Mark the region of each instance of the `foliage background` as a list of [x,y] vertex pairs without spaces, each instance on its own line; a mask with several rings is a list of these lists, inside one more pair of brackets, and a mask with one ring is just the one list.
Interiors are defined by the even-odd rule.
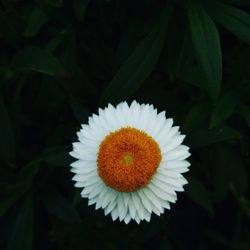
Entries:
[[[249,226],[250,204],[248,187],[250,155],[250,27],[250,0],[211,0],[207,1],[183,0],[138,0],[134,1],[118,0],[1,0],[0,5],[0,118],[0,249],[15,250],[48,249],[165,249],[169,250],[250,249],[250,230]],[[185,193],[179,193],[177,203],[161,217],[153,216],[151,223],[125,225],[104,216],[103,212],[87,206],[87,201],[80,198],[79,193],[73,186],[72,175],[69,171],[71,143],[76,140],[76,132],[92,112],[97,112],[99,106],[103,107],[109,102],[116,104],[122,100],[134,100],[153,103],[159,110],[166,110],[168,116],[173,118],[187,136],[185,143],[191,147],[191,171],[185,175],[189,181]]]

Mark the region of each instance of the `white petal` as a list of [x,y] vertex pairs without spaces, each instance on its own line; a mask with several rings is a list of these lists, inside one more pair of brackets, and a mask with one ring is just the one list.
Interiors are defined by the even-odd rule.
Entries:
[[138,225],[139,223],[140,225],[140,218],[138,214],[136,214],[134,218],[134,219]]
[[188,183],[187,182],[185,178],[184,177],[180,178],[175,178],[167,177],[160,175],[155,175],[154,178],[167,184],[170,184],[174,186],[179,187],[184,185]]
[[141,201],[137,193],[138,192],[135,192],[131,194],[131,198],[133,202],[134,206],[136,209],[136,210],[140,212],[140,210],[142,206]]
[[188,161],[184,160],[179,161],[177,160],[178,161],[172,160],[174,161],[162,161],[160,167],[157,169],[161,170],[162,168],[164,169],[168,169],[173,170],[184,167],[188,168],[190,165],[190,163]]
[[178,135],[179,127],[180,126],[175,126],[171,128],[170,129],[166,136],[165,137],[161,137],[159,140],[162,147],[163,148],[167,147],[169,142],[171,141],[174,136]]
[[172,151],[173,150],[177,148],[183,141],[185,137],[185,135],[178,135],[173,138],[172,139],[170,143],[166,146],[166,152]]
[[138,128],[144,131],[146,131],[146,129],[148,125],[148,123],[150,119],[150,110],[149,112],[150,108],[149,105],[145,105],[145,107],[141,110],[141,114],[139,120],[140,118],[139,126]]
[[162,200],[161,198],[160,202],[162,207],[169,210],[170,208],[170,203],[166,200]]
[[164,125],[161,132],[160,130],[159,133],[156,135],[155,139],[158,141],[162,141],[162,139],[166,138],[166,137],[168,134],[173,124],[173,120],[172,118],[168,118],[167,120],[166,118]]
[[160,199],[169,201],[174,203],[175,202],[177,198],[176,195],[171,195],[167,193],[167,192],[163,190],[159,187],[155,185],[154,185],[153,181],[152,184],[151,182],[149,186],[148,184],[148,186],[154,194],[160,198]]
[[176,150],[169,152],[164,155],[163,156],[163,161],[181,160],[183,160],[189,157],[190,155],[190,153],[188,151],[184,150]]
[[87,187],[85,185],[84,188],[81,193],[81,197],[82,196],[86,197],[84,196],[89,195],[90,192],[94,189],[94,185],[90,186]]
[[91,192],[89,194],[88,198],[91,199],[97,196],[98,196],[98,193],[99,195],[101,191],[105,188],[103,183],[101,182],[96,185],[95,186]]
[[116,206],[116,202],[114,200],[112,203],[111,201],[107,207],[106,207],[104,211],[105,215],[106,215],[112,212]]
[[114,107],[110,104],[109,104],[107,108],[106,108],[104,112],[107,123],[108,123],[111,130],[114,131],[118,129],[119,124],[116,122],[115,115]]
[[116,121],[120,126],[121,127],[126,127],[127,125],[126,121],[122,112],[122,109],[123,103],[121,103],[117,105],[115,114],[116,120]]
[[94,171],[95,173],[96,169],[92,167],[93,168],[90,167],[88,168],[71,168],[71,172],[77,174],[86,174]]
[[137,193],[140,198],[143,205],[146,210],[150,213],[152,212],[152,207],[151,203],[145,195],[141,190],[138,190]]
[[147,187],[146,187],[142,189],[142,191],[151,203],[153,210],[153,212],[157,214],[158,215],[160,215],[163,211],[163,210],[160,203],[158,199],[152,191]]
[[130,222],[131,218],[130,214],[128,212],[125,218],[124,217],[124,222],[127,224]]
[[124,117],[125,122],[124,125],[126,126],[130,126],[130,120],[131,120],[130,116],[129,107],[127,103],[125,102],[124,101],[121,105],[121,110],[122,114]]
[[88,204],[89,206],[95,204],[97,200],[97,197],[92,197],[94,198],[89,198]]
[[156,178],[155,178],[150,182],[152,183],[169,194],[172,195],[176,196],[176,192],[174,191],[177,191],[171,184],[164,182]]
[[131,115],[133,118],[131,122],[131,124],[132,126],[137,128],[139,125],[139,119],[141,111],[140,105],[135,101],[133,101],[130,108],[131,110]]
[[99,142],[96,140],[89,139],[85,137],[79,132],[77,132],[78,137],[79,141],[83,144],[83,146],[95,149],[97,150],[99,145]]
[[132,200],[131,196],[130,195],[130,199],[128,203],[129,211],[130,215],[132,219],[135,219],[136,211],[136,209]]
[[[83,182],[76,182],[74,185],[75,187],[80,188],[85,187],[85,183]],[[85,197],[87,197],[86,195]]]
[[112,220],[114,221],[118,218],[119,214],[118,209],[116,208],[114,208],[111,213]]
[[86,152],[80,151],[80,153],[78,149],[77,151],[78,151],[77,153],[75,148],[73,152],[72,150],[69,154],[73,157],[77,159],[84,160],[92,162],[95,162],[97,157],[95,154],[90,154]]
[[148,223],[151,219],[151,213],[150,213],[146,210],[145,211],[144,218]]
[[165,115],[165,111],[162,112],[158,114],[156,119],[155,122],[155,126],[153,127],[151,127],[151,134],[154,139],[158,134],[159,133],[160,133],[165,125],[166,119]]
[[107,207],[107,205],[115,200],[116,196],[117,195],[113,192],[107,191],[105,195],[102,197],[102,201],[101,206],[104,210],[105,207]]

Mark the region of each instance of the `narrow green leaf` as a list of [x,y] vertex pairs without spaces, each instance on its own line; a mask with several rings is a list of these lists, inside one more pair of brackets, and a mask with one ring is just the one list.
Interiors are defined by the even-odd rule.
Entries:
[[1,216],[16,202],[22,197],[25,195],[25,194],[30,188],[33,183],[35,177],[38,172],[40,165],[38,164],[39,162],[35,160],[30,163],[22,168],[20,172],[16,177],[16,179],[12,180],[13,178],[9,181],[7,185],[0,189],[0,198],[2,202],[0,204],[0,216]]
[[63,43],[62,55],[61,56],[61,61],[63,65],[65,70],[72,75],[74,75],[77,69],[77,58],[76,39],[74,30],[70,30],[66,36]]
[[193,177],[192,177],[190,178],[189,179],[189,183],[186,190],[188,197],[200,206],[207,210],[207,212],[211,215],[215,214],[214,213],[214,211],[210,193],[207,189],[203,184],[202,182],[201,182],[197,179]]
[[18,37],[18,32],[15,28],[11,23],[7,15],[0,9],[0,30],[1,30],[0,34],[0,38],[3,38],[12,44]]
[[170,17],[171,9],[169,5],[161,14],[157,19],[152,31],[151,31],[141,43],[128,58],[127,60],[113,78],[105,90],[101,98],[101,104],[104,105],[110,101],[116,103],[129,97],[137,90],[152,72],[158,60],[162,48],[165,40],[165,34],[168,21]]
[[89,116],[91,116],[91,113],[89,109],[82,105],[82,103],[77,99],[71,96],[70,99],[70,105],[72,109],[73,113],[75,117],[78,121],[80,124],[88,122],[87,121]]
[[223,0],[226,2],[231,4],[232,2],[232,4],[245,5],[250,5],[250,1],[248,0]]
[[250,200],[246,198],[242,197],[239,199],[239,204],[241,208],[242,208],[244,212],[247,216],[249,219],[250,217]]
[[15,154],[15,145],[14,136],[12,131],[11,124],[9,118],[8,113],[6,109],[2,95],[0,93],[0,121],[1,119],[0,126],[0,139],[1,137],[0,144],[0,156],[4,158],[10,159],[14,158]]
[[198,103],[198,104],[192,106],[192,107],[189,111],[186,116],[182,127],[184,131],[196,131],[197,129],[206,128],[208,119],[209,108],[208,105],[202,103]]
[[236,105],[236,101],[230,94],[226,93],[220,99],[216,105],[211,117],[210,124],[210,128],[214,127],[218,125],[223,121],[227,119],[227,118],[231,116],[234,110]]
[[59,61],[54,57],[47,51],[37,47],[29,47],[21,51],[14,57],[13,62],[14,67],[15,67],[19,70],[31,70],[53,76],[61,76],[65,75],[65,73]]
[[[191,39],[186,20],[182,18],[183,12],[176,10],[174,14],[175,14],[175,18],[172,19],[169,25],[168,29],[168,33],[171,34],[171,38],[166,39],[166,44],[163,51],[163,55],[161,56],[162,60],[161,64],[164,70],[168,72],[171,77],[176,77],[182,76],[182,71],[192,64],[194,57],[194,53]],[[176,32],[177,29],[180,32]]]
[[33,232],[33,197],[29,194],[24,200],[16,219],[11,235],[11,239],[8,241],[7,250],[32,250]]
[[245,120],[249,127],[250,127],[250,106],[244,104],[240,104],[237,109],[237,113]]
[[207,6],[208,11],[212,18],[214,18],[216,22],[220,23],[223,26],[240,39],[246,42],[246,43],[250,43],[250,14],[241,10],[222,3],[216,2],[215,3],[210,1],[210,2]]
[[60,31],[51,41],[50,40],[46,46],[46,50],[50,52],[51,53],[52,53],[57,49],[64,39],[67,33],[67,30],[64,30]]
[[36,35],[44,24],[49,20],[49,18],[48,16],[40,5],[36,6],[38,7],[33,8],[35,9],[31,12],[28,22],[27,27],[24,33],[24,36],[28,36],[30,37]]
[[202,89],[204,90],[208,90],[207,86],[209,85],[206,77],[202,71],[201,69],[196,66],[192,66],[194,67],[187,67],[181,70],[178,75],[178,78],[192,85]]
[[3,216],[8,210],[19,198],[23,196],[26,190],[24,190],[23,185],[22,183],[18,183],[12,184],[14,183],[9,183],[2,188],[1,187],[0,196],[1,200],[0,207],[0,216]]
[[61,7],[63,0],[45,0],[46,3],[54,7],[58,7],[57,8]]
[[155,25],[155,17],[152,17],[146,21],[144,20],[138,20],[138,18],[134,18],[130,20],[130,23],[124,33],[119,42],[119,44],[116,50],[116,52],[114,62],[113,72],[117,72],[127,59],[128,55],[132,54],[132,53],[140,43],[142,39],[143,38],[148,35]]
[[215,127],[217,128],[207,129],[201,129],[191,133],[187,139],[187,144],[192,148],[198,148],[207,146],[213,144],[228,140],[239,139],[241,138],[241,134],[237,131],[229,127]]
[[[32,162],[25,167],[21,173],[25,176],[29,175],[24,173],[26,167],[28,173],[32,173],[30,174],[34,176],[30,179],[34,180],[33,179],[39,169],[39,164],[40,162],[44,162],[51,166],[56,167],[67,167],[72,161],[71,157],[69,155],[70,148],[68,147],[63,146],[59,146],[57,147],[47,148],[40,153]],[[38,164],[38,168],[36,170],[36,166],[33,166],[35,162],[37,166]]]
[[43,158],[42,160],[46,162],[48,164],[55,167],[69,167],[69,165],[72,161],[71,157],[69,155],[69,150],[67,151],[62,151],[56,152]]
[[213,184],[215,189],[214,192],[214,196],[218,202],[224,199],[227,192],[232,188],[236,195],[240,197],[247,194],[248,186],[247,173],[245,164],[243,160],[235,148],[231,147],[227,145],[223,145],[223,147],[218,147],[217,149],[218,157],[215,161],[216,166],[213,170]]
[[74,0],[74,7],[76,15],[79,21],[83,21],[85,15],[85,11],[87,7],[89,2],[91,1],[89,0]]
[[187,9],[190,27],[193,43],[196,52],[197,60],[207,79],[207,90],[211,97],[216,100],[219,94],[221,85],[222,73],[222,61],[221,54],[220,41],[217,29],[214,23],[203,8],[195,1],[188,1]]
[[80,223],[81,221],[81,219],[77,211],[76,210],[64,196],[58,192],[53,192],[49,194],[46,194],[44,201],[46,206],[50,213],[51,213],[56,216],[60,219],[68,223]]

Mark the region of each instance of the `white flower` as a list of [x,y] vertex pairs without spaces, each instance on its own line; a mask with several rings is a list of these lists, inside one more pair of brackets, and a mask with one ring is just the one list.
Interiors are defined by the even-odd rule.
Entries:
[[115,108],[110,103],[106,109],[99,109],[99,115],[94,114],[89,119],[88,124],[82,125],[82,129],[77,133],[79,142],[73,143],[73,151],[69,154],[78,160],[71,164],[71,170],[74,174],[75,187],[82,188],[81,196],[89,199],[88,205],[95,204],[96,209],[103,208],[105,215],[110,214],[113,220],[118,219],[127,223],[134,219],[138,224],[143,220],[150,221],[152,212],[158,215],[163,213],[165,208],[170,210],[170,202],[175,203],[177,198],[176,191],[184,191],[183,186],[188,183],[181,173],[187,172],[190,165],[185,159],[190,156],[189,149],[187,146],[181,144],[186,136],[180,134],[178,126],[173,126],[173,119],[166,119],[165,115],[165,111],[158,114],[156,109],[152,105],[146,104],[139,104],[134,100],[130,107],[125,101],[121,103]]

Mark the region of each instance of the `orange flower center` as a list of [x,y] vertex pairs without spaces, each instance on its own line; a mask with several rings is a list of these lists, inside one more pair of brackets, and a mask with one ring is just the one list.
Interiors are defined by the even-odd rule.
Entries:
[[122,128],[114,132],[112,132],[104,138],[99,147],[97,163],[98,167],[98,174],[107,185],[121,192],[132,192],[147,185],[156,171],[161,160],[161,152],[159,146],[155,140],[144,132],[137,129],[127,127],[129,128]]

